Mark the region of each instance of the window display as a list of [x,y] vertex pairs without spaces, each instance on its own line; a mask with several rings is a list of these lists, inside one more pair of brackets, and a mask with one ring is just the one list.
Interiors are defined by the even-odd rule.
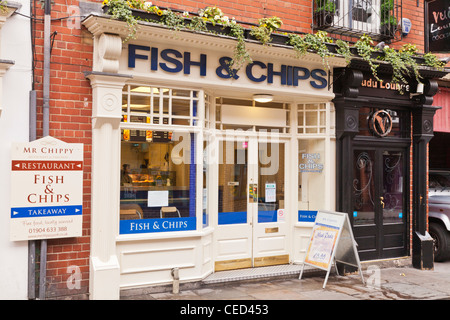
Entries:
[[[193,158],[195,137],[194,133],[163,132],[144,130],[132,130],[122,129],[121,154],[120,211],[120,233],[158,232],[195,229],[196,203],[196,166]],[[180,223],[168,222],[168,219],[181,219]]]
[[298,221],[305,222],[314,222],[318,210],[323,209],[324,195],[322,192],[317,192],[317,190],[325,190],[324,158],[325,152],[325,139],[310,139],[308,140],[299,140],[299,155],[298,178],[299,183],[298,194]]

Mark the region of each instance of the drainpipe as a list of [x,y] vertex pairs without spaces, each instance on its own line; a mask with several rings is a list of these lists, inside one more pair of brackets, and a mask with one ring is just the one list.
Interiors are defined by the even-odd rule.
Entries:
[[[43,82],[43,137],[48,136],[49,134],[49,106],[50,72],[50,55],[51,45],[50,41],[51,17],[51,0],[45,0],[44,25],[44,59]],[[47,239],[41,240],[40,257],[40,268],[39,291],[39,299],[44,300],[46,291],[46,273],[47,251]]]

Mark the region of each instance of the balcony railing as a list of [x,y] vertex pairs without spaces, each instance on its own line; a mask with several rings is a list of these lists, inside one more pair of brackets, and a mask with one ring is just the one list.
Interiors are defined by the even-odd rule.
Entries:
[[364,34],[370,35],[372,39],[380,41],[383,40],[391,40],[396,41],[401,39],[402,35],[401,29],[402,13],[402,0],[314,0],[313,9],[313,29],[324,30],[330,33],[353,37],[358,37]]

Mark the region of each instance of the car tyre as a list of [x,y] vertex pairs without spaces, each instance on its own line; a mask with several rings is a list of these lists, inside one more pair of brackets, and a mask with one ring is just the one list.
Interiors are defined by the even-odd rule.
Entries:
[[441,262],[450,259],[450,234],[443,225],[436,223],[430,223],[429,228],[429,232],[434,242],[434,261]]

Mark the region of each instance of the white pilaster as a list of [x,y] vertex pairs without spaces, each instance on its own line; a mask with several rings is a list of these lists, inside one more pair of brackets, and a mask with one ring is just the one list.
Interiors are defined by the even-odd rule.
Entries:
[[119,299],[120,269],[119,262],[116,255],[116,243],[115,239],[118,231],[120,176],[120,132],[122,88],[129,77],[118,75],[93,72],[89,77],[93,91],[93,108],[92,157],[91,221],[90,293],[90,299]]

